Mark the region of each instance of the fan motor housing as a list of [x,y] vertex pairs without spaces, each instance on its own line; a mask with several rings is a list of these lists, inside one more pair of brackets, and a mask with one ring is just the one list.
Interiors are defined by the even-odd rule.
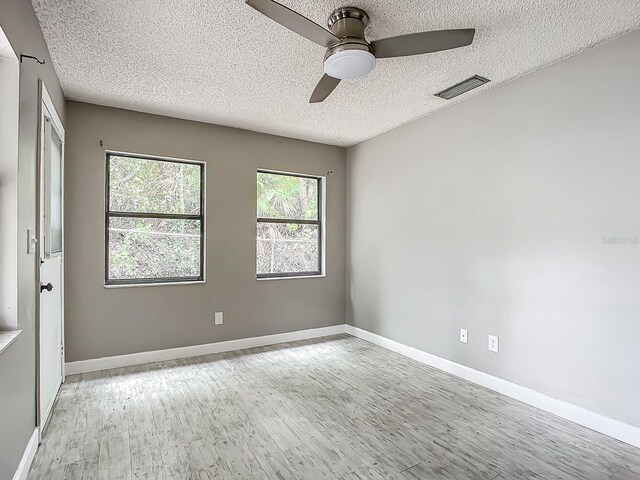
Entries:
[[358,78],[367,74],[375,67],[376,61],[371,45],[366,41],[364,31],[369,22],[369,18],[366,12],[356,7],[342,7],[335,10],[328,19],[328,26],[331,32],[339,38],[340,42],[328,48],[324,57],[324,70],[327,75],[344,80]]
[[331,32],[339,38],[357,38],[365,40],[364,31],[369,22],[369,16],[364,10],[354,7],[342,7],[333,11],[329,17],[327,24]]
[[369,18],[367,14],[364,10],[354,7],[342,7],[333,11],[329,18],[327,23],[331,32],[338,37],[341,41],[327,49],[324,59],[326,59],[337,53],[349,50],[358,50],[368,52],[373,54],[373,50],[369,43],[365,39],[364,31],[369,22]]
[[364,41],[360,42],[356,39],[348,38],[348,39],[327,49],[324,58],[325,60],[335,54],[341,52],[349,50],[358,50],[366,52],[373,54],[373,49],[368,43]]

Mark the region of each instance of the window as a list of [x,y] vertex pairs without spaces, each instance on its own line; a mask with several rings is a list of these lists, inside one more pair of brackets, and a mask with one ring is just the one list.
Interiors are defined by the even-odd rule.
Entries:
[[258,170],[257,177],[257,278],[265,278],[320,275],[322,271],[322,205],[321,178],[294,174],[284,174]]
[[199,281],[204,281],[204,164],[186,161],[153,158],[123,154],[108,153],[106,164],[106,218],[105,281],[107,285],[140,284]]
[[46,130],[50,130],[49,149],[47,149],[49,160],[49,164],[46,169],[45,176],[45,188],[46,192],[45,203],[46,207],[45,220],[46,231],[45,232],[45,254],[53,255],[62,253],[62,169],[63,143],[54,126],[49,120]]

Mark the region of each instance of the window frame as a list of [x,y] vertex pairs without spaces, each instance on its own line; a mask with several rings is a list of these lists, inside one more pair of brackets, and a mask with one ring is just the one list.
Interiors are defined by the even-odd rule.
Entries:
[[[205,218],[205,196],[206,162],[199,161],[125,152],[106,150],[105,155],[105,244],[105,264],[104,279],[106,287],[167,285],[178,284],[205,283],[205,270],[206,256],[205,241],[206,237]],[[200,272],[199,276],[138,278],[128,279],[109,279],[109,224],[111,218],[143,218],[189,220],[200,220]],[[144,160],[150,160],[162,162],[195,165],[200,167],[200,213],[197,215],[114,211],[110,209],[110,157],[121,157]]]
[[[259,280],[296,278],[317,277],[324,277],[324,224],[325,220],[324,213],[324,197],[323,193],[324,185],[324,177],[315,175],[299,173],[295,173],[264,169],[257,169],[256,176],[256,186],[257,184],[257,175],[261,173],[268,174],[311,179],[316,180],[317,184],[317,220],[292,219],[288,218],[278,218],[258,217],[256,212],[256,279]],[[271,273],[257,273],[257,244],[258,240],[257,229],[259,223],[275,223],[286,224],[317,225],[318,229],[318,271],[293,272]]]

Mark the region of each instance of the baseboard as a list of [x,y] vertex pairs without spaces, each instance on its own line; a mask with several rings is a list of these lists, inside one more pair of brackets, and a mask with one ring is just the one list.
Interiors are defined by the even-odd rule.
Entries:
[[71,362],[65,363],[65,374],[70,375],[110,369],[178,359],[264,346],[327,336],[345,333],[345,324],[338,325],[249,338],[198,345],[137,353]]
[[[245,349],[346,333],[413,359],[420,362],[497,392],[634,446],[640,448],[640,428],[632,426],[563,401],[551,397],[531,389],[420,350],[353,326],[342,324],[333,326],[213,343],[93,359],[66,363],[64,372],[69,375],[197,356]],[[28,447],[23,458],[22,465],[29,451]],[[32,455],[27,466],[27,471],[33,457]],[[16,476],[14,480],[24,478]],[[35,444],[37,448],[37,434]]]
[[408,357],[425,364],[482,386],[570,421],[634,446],[640,448],[640,428],[632,426],[563,401],[558,400],[531,389],[451,361],[417,349],[347,324],[346,333]]
[[13,477],[13,480],[26,480],[32,463],[35,456],[38,445],[38,429],[36,428],[33,433],[29,440],[22,457]]

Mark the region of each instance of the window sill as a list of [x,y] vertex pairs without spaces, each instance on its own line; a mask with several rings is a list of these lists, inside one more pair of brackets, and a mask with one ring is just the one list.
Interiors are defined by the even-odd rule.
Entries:
[[14,340],[18,337],[22,330],[15,330],[13,331],[0,331],[0,353],[7,349]]
[[205,284],[207,280],[197,280],[199,281],[175,282],[149,283],[115,284],[105,284],[104,288],[110,289],[114,289],[134,287],[154,287],[171,286],[190,285],[194,285]]
[[326,274],[322,274],[318,275],[310,275],[292,276],[276,277],[256,278],[257,281],[261,281],[284,280],[304,279],[321,278],[326,278]]

